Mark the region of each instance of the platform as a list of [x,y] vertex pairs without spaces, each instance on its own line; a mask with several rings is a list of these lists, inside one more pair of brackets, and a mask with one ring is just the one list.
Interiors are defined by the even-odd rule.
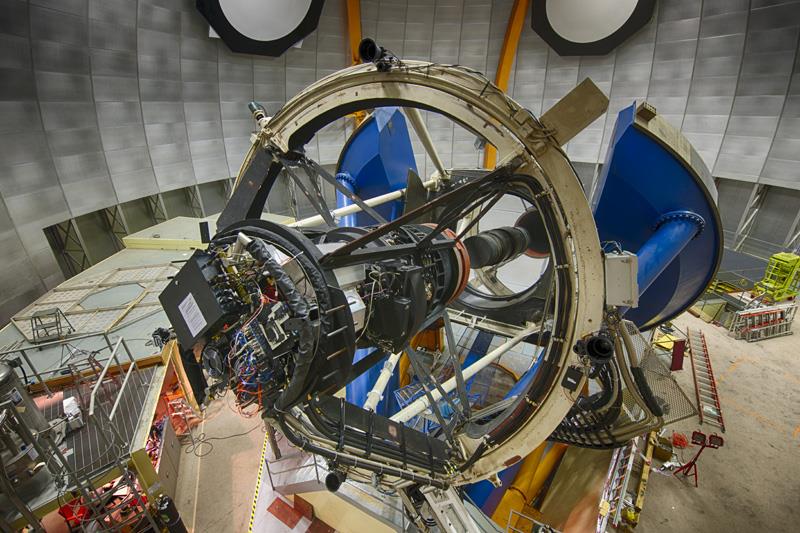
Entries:
[[328,513],[342,513],[336,520],[326,519],[326,515],[319,516],[335,527],[340,528],[354,518],[346,516],[353,506],[372,519],[370,524],[360,524],[360,528],[367,528],[371,531],[402,531],[407,523],[399,497],[380,493],[370,485],[347,479],[336,493],[326,491],[324,480],[328,472],[325,462],[316,456],[302,452],[287,445],[284,438],[279,441],[282,458],[276,459],[270,448],[265,434],[261,458],[260,472],[254,493],[249,533],[270,533],[276,531],[296,531],[292,528],[276,529],[275,515],[268,510],[276,498],[288,499],[297,493],[310,502],[318,509],[323,508],[319,503],[324,502]]
[[[166,366],[158,365],[138,370],[132,374],[131,380],[123,392],[113,423],[123,441],[130,444],[122,453],[124,463],[136,452],[144,449],[153,419],[155,404],[159,396],[166,371]],[[82,473],[91,480],[93,486],[99,487],[118,477],[121,473],[111,452],[99,433],[100,429],[95,423],[85,420],[85,426],[67,433],[59,448],[69,463],[70,468]],[[72,486],[58,487],[49,476],[42,476],[35,490],[27,491],[33,494],[24,500],[35,516],[40,518],[57,509],[72,498],[69,494],[76,489]],[[79,394],[75,387],[69,387],[54,393],[49,397],[43,393],[33,398],[48,420],[53,420],[64,414],[62,399]],[[114,400],[123,382],[121,376],[118,380],[111,380],[104,386],[102,396]],[[19,513],[15,511],[6,514],[4,518],[16,527],[25,525]],[[0,496],[0,507],[11,508],[6,504]]]

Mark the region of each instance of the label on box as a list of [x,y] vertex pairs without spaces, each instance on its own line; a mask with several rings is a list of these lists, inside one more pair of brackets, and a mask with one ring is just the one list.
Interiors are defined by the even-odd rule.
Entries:
[[207,323],[203,315],[192,294],[190,292],[179,305],[178,308],[189,330],[190,334],[194,337],[207,325]]
[[12,402],[15,406],[19,405],[22,401],[22,397],[20,393],[17,389],[18,388],[13,388],[10,394],[10,398]]

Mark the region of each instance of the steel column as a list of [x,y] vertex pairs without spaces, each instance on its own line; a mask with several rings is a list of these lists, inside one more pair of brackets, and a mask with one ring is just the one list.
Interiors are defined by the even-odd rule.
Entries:
[[[497,87],[504,92],[507,92],[509,79],[514,60],[516,56],[517,48],[524,24],[529,2],[529,0],[515,0],[510,15],[499,59],[494,82]],[[495,167],[497,160],[497,152],[495,147],[486,143],[484,155],[484,168],[491,169]]]

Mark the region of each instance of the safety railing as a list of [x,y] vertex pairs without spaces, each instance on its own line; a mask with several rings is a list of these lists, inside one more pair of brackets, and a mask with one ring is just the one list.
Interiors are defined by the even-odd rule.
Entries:
[[[62,347],[71,345],[76,341],[94,338],[100,338],[104,340],[105,346],[95,349],[86,351],[98,354],[107,350],[113,353],[115,347],[107,333],[102,332],[82,335],[24,347],[20,345],[0,351],[0,360],[5,360],[16,354],[20,356],[36,378],[36,382],[48,396],[52,396],[52,392],[47,383],[49,379],[63,375],[71,370],[69,365],[60,364],[57,368],[40,371],[31,359],[28,353],[31,350],[41,350],[57,346]],[[124,338],[119,337],[117,342],[122,341],[122,345],[130,361],[134,360],[133,354]],[[88,369],[89,364],[84,361],[72,362],[73,367]],[[113,357],[109,357],[105,362],[111,361]],[[103,362],[102,358],[99,362]]]
[[[119,338],[115,344],[103,349],[110,349],[110,354],[102,368],[95,376],[90,373],[84,376],[95,381],[91,389],[88,411],[89,424],[93,425],[108,451],[116,448],[117,453],[110,453],[108,462],[103,464],[99,470],[90,471],[86,468],[71,464],[52,435],[53,426],[47,431],[31,432],[21,419],[13,426],[18,430],[23,431],[53,475],[64,486],[60,489],[66,493],[80,494],[79,505],[89,510],[88,516],[73,530],[122,532],[136,529],[147,523],[153,531],[160,530],[148,508],[134,473],[129,466],[130,453],[114,422],[121,400],[138,369],[135,359],[130,351],[124,338]],[[28,502],[17,496],[13,487],[6,487],[4,491],[10,497],[21,516],[37,531],[44,531]],[[127,362],[129,365],[122,382],[112,395],[104,399],[99,398],[108,374],[115,370],[121,374]],[[94,476],[115,466],[119,475],[111,489],[95,486]],[[2,404],[0,412],[16,412],[11,405]],[[127,496],[117,501],[112,500],[121,490]],[[127,353],[127,361],[121,360],[121,347]],[[91,365],[79,362],[78,367]],[[8,350],[3,355],[15,352]]]
[[559,531],[521,512],[511,508],[508,521],[505,532],[510,532],[517,533],[560,533]]
[[[117,482],[118,487],[128,490],[130,497],[113,506],[99,505],[102,511],[92,517],[93,521],[101,523],[114,517],[124,505],[133,510],[123,521],[113,520],[114,526],[109,531],[126,531],[145,520],[155,531],[159,530],[157,525],[147,506],[136,481],[135,475],[128,466],[129,454],[130,450],[126,449],[127,445],[114,422],[115,415],[133,374],[139,369],[124,338],[119,338],[111,349],[111,353],[98,376],[92,388],[89,400],[88,416],[91,423],[96,425],[98,435],[109,449],[116,447],[121,453],[112,454],[114,464],[121,474]],[[120,374],[125,367],[119,356],[121,346],[125,349],[129,365],[122,382],[115,392],[115,397],[107,398],[105,403],[113,402],[109,412],[103,402],[97,400],[109,371],[115,367]],[[95,507],[102,502],[102,497],[98,497]]]
[[118,407],[123,394],[133,372],[137,367],[135,359],[128,348],[124,338],[119,338],[111,351],[111,355],[106,361],[104,366],[95,383],[90,396],[89,409],[89,417],[94,416],[96,398],[99,390],[103,383],[103,381],[108,372],[112,362],[115,362],[120,372],[122,371],[123,365],[117,356],[120,346],[124,346],[129,360],[129,366],[121,386],[117,392],[117,396],[108,417],[109,421],[113,421],[114,416]]
[[[265,459],[265,464],[271,489],[274,491],[278,489],[275,485],[275,477],[281,474],[288,474],[313,468],[314,474],[314,478],[317,483],[322,483],[319,473],[320,467],[324,468],[318,462],[317,456],[298,451],[299,452],[283,455],[278,459],[273,460]],[[296,458],[302,460],[304,457],[312,459],[311,462],[302,463],[292,467],[286,468],[282,470],[275,470],[270,465],[286,464],[291,460]],[[292,483],[286,483],[287,486]]]

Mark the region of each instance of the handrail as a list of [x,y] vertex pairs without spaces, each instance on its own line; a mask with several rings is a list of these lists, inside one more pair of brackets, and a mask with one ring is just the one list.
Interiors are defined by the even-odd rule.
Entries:
[[18,352],[21,350],[31,349],[36,348],[36,349],[47,348],[47,347],[61,345],[65,343],[93,337],[99,337],[106,336],[107,332],[95,332],[74,336],[69,336],[62,339],[46,342],[33,344],[33,345],[20,348],[16,348],[0,351],[0,357],[10,354]]
[[114,347],[108,360],[104,366],[92,390],[90,397],[89,416],[94,416],[94,410],[96,395],[109,368],[112,360],[116,360],[118,366],[121,366],[116,356],[116,353],[122,343],[122,338],[120,337]]
[[135,361],[132,361],[126,373],[125,377],[121,386],[118,392],[117,398],[115,402],[109,415],[109,420],[113,420],[114,416],[119,404],[130,377],[134,369],[137,368]]
[[[46,380],[41,376],[46,375],[50,379],[54,376],[70,370],[70,366],[61,366],[54,369],[50,369],[39,372],[36,367],[28,356],[27,351],[35,348],[38,349],[56,346],[63,346],[77,340],[82,340],[95,337],[102,337],[105,341],[107,346],[92,350],[85,350],[90,352],[99,353],[106,350],[110,350],[112,354],[110,358],[116,358],[115,351],[115,347],[112,345],[107,332],[96,332],[82,335],[29,346],[19,346],[5,350],[0,351],[0,360],[4,360],[8,355],[15,354],[20,354],[49,397],[53,395],[47,385]],[[127,355],[131,362],[135,361],[131,351],[126,341],[120,336]],[[82,363],[75,363],[76,367]],[[84,365],[88,366],[85,362]]]

